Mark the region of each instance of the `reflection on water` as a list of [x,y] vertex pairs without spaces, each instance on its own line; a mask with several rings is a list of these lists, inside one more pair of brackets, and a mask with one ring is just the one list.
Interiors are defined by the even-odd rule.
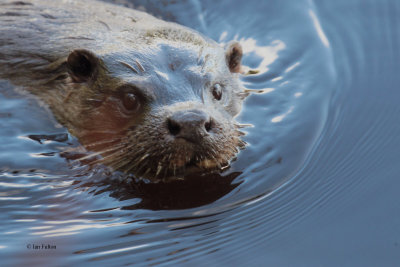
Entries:
[[[228,170],[221,174],[193,176],[190,181],[178,181],[168,184],[151,184],[89,164],[76,164],[72,154],[64,151],[79,145],[77,140],[55,121],[46,109],[38,105],[34,99],[16,92],[9,83],[2,81],[0,87],[0,244],[3,265],[77,264],[82,263],[96,265],[156,264],[310,266],[395,266],[399,262],[400,224],[398,200],[400,140],[398,95],[400,54],[398,50],[400,39],[398,32],[400,5],[399,1],[307,1],[183,1],[127,0],[117,2],[149,12],[159,17],[186,25],[199,31],[224,45],[233,40],[241,41],[245,54],[243,60],[248,74],[241,77],[242,83],[251,92],[237,121],[248,125],[244,139],[248,144]],[[35,250],[27,245],[42,245],[57,246],[50,250]]]

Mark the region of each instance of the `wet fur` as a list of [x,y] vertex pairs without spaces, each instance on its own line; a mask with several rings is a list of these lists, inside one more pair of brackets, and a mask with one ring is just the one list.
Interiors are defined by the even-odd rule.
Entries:
[[[88,1],[72,1],[60,6],[60,2],[47,0],[22,1],[7,1],[0,4],[0,78],[11,80],[15,85],[24,87],[47,104],[59,121],[69,129],[89,151],[95,151],[90,157],[101,156],[98,161],[119,170],[159,179],[186,173],[185,164],[191,161],[197,162],[197,166],[204,169],[218,169],[229,163],[244,144],[239,138],[241,134],[233,118],[239,112],[245,93],[236,80],[240,68],[241,50],[237,45],[230,46],[227,53],[216,43],[185,27],[156,19],[148,14],[103,3]],[[215,135],[204,138],[201,144],[179,143],[169,140],[165,120],[170,112],[184,108],[191,103],[201,109],[212,111],[215,117]],[[118,106],[113,102],[118,88],[136,83],[141,80],[143,88],[166,86],[158,90],[142,92],[145,105],[138,116],[127,118],[118,113]],[[72,73],[67,58],[76,49],[89,50],[97,60],[95,72],[87,79],[82,81]],[[216,80],[226,85],[230,97],[223,106],[207,100],[207,92],[200,91],[210,85]],[[165,85],[162,75],[158,75],[160,69],[172,77],[176,74],[182,76],[174,86]],[[171,62],[155,61],[159,58],[171,59]],[[176,56],[176,51],[182,52],[182,57]]]

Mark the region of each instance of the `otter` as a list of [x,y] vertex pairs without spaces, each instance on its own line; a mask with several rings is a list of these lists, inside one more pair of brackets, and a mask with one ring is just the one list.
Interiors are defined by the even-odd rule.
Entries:
[[87,156],[115,170],[146,178],[152,181],[167,180],[171,177],[183,177],[186,173],[221,170],[227,166],[245,144],[240,138],[243,133],[235,119],[247,94],[238,79],[241,69],[242,47],[235,41],[223,48],[216,42],[195,31],[175,23],[163,21],[143,12],[96,1],[77,1],[25,0],[21,1],[4,1],[0,5],[0,78],[8,80],[16,86],[23,88],[48,106],[56,118],[91,153]]

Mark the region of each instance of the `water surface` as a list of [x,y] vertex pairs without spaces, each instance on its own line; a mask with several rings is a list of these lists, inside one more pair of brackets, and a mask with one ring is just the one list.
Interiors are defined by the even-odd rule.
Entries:
[[[233,40],[240,41],[244,49],[243,65],[258,73],[241,77],[244,87],[254,90],[237,120],[252,126],[245,128],[244,139],[248,144],[228,171],[220,175],[194,178],[192,182],[161,185],[121,182],[117,173],[111,173],[106,169],[72,164],[60,152],[77,145],[77,140],[58,124],[46,109],[5,81],[0,82],[0,250],[2,265],[82,264],[89,265],[162,265],[173,264],[196,265],[289,266],[397,266],[400,261],[400,209],[398,196],[400,165],[399,73],[400,68],[399,33],[400,2],[394,0],[288,1],[200,1],[124,1],[126,5],[144,10],[156,16],[188,26],[223,44]],[[56,249],[33,249],[27,245],[56,245]]]

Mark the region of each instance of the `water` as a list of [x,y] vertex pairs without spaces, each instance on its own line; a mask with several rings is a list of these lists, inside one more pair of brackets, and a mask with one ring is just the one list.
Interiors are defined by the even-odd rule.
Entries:
[[[47,110],[33,99],[15,92],[8,82],[0,82],[0,219],[0,252],[2,265],[82,264],[89,265],[161,265],[172,264],[195,265],[290,266],[398,266],[400,259],[400,216],[399,193],[400,123],[398,103],[400,78],[399,26],[400,2],[395,0],[297,1],[192,1],[133,1],[127,3],[157,16],[189,26],[222,43],[235,39],[241,41],[245,52],[243,64],[259,73],[242,77],[245,86],[256,91],[247,100],[238,121],[253,125],[245,129],[248,146],[239,156],[230,169],[221,176],[167,185],[126,184],[118,182],[118,174],[111,174],[105,169],[74,165],[58,152],[77,145],[77,140],[55,121]],[[33,245],[57,246],[47,249],[33,249]]]

